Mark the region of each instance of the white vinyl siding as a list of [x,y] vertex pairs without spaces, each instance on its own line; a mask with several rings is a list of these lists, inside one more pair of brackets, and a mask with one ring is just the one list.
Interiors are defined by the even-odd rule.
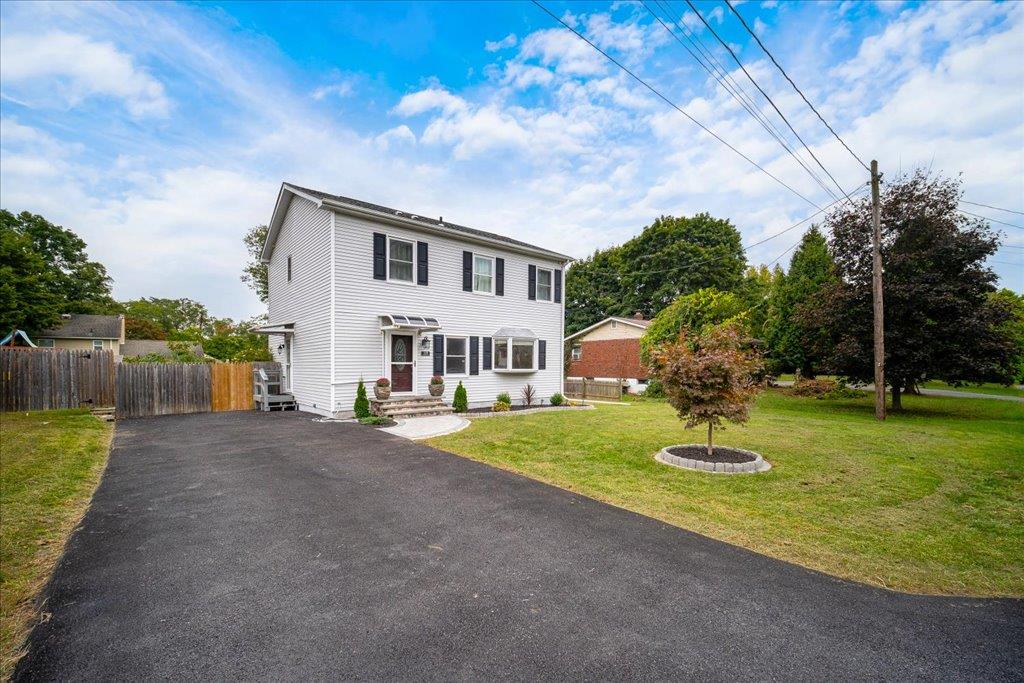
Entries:
[[[292,376],[288,382],[301,410],[331,414],[330,364],[331,360],[330,317],[331,274],[330,241],[331,213],[300,197],[293,197],[286,213],[268,268],[268,318],[270,323],[295,323],[295,329],[291,348],[290,369]],[[283,364],[288,361],[284,335],[270,335],[270,349],[275,360]],[[289,281],[289,260],[294,263]]]

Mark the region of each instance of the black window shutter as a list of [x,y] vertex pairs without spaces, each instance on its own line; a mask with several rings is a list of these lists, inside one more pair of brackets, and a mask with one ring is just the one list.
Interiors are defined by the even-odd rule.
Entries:
[[417,242],[417,285],[428,285],[428,246],[426,242]]
[[495,295],[500,296],[504,295],[504,258],[495,258]]
[[463,291],[472,291],[472,277],[473,257],[473,253],[469,251],[463,251]]
[[440,376],[444,376],[445,362],[444,335],[436,334],[433,337],[433,373]]
[[479,337],[471,336],[469,339],[470,344],[469,355],[469,359],[470,363],[469,372],[470,375],[479,375]]
[[562,272],[560,269],[554,271],[554,302],[559,303],[561,302],[562,294]]
[[536,266],[531,264],[532,265],[528,265],[528,298],[531,300],[536,300]]
[[538,340],[538,369],[542,370],[546,369],[546,340]]
[[373,233],[373,279],[386,280],[386,238],[384,234],[378,233]]
[[483,351],[482,370],[492,370],[492,341],[490,337],[482,337],[482,349]]

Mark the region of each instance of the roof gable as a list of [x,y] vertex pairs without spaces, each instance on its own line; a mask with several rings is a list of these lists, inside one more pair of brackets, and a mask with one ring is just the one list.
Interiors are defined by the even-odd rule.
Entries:
[[571,335],[565,337],[565,342],[586,334],[613,321],[644,330],[651,324],[651,320],[610,316]]

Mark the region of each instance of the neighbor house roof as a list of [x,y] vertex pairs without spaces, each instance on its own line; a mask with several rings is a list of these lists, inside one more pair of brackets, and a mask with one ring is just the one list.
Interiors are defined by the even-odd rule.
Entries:
[[58,327],[42,331],[38,336],[42,338],[117,339],[121,338],[122,320],[121,316],[112,315],[71,314],[62,320],[62,324]]
[[652,322],[651,320],[615,316],[611,316],[564,338],[566,342],[574,338],[585,334],[611,321],[615,321],[642,329],[646,329]]
[[293,196],[301,196],[323,207],[339,212],[374,219],[436,233],[454,235],[478,242],[502,245],[513,250],[542,256],[564,262],[572,261],[572,257],[542,248],[525,242],[501,235],[444,221],[440,218],[431,218],[412,212],[395,209],[364,201],[311,189],[283,182],[275,207],[262,253],[262,260],[268,263],[289,203]]
[[[172,354],[168,341],[158,340],[126,340],[120,347],[120,355],[124,357],[134,357],[155,354],[170,358]],[[190,352],[195,356],[201,357],[205,354],[201,344],[196,343],[188,346]]]

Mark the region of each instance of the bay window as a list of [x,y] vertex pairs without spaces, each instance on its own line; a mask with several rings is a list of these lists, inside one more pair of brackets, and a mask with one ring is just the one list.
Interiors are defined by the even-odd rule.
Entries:
[[536,368],[536,346],[537,340],[521,338],[494,338],[493,343],[493,367],[495,371],[512,372],[533,372]]

